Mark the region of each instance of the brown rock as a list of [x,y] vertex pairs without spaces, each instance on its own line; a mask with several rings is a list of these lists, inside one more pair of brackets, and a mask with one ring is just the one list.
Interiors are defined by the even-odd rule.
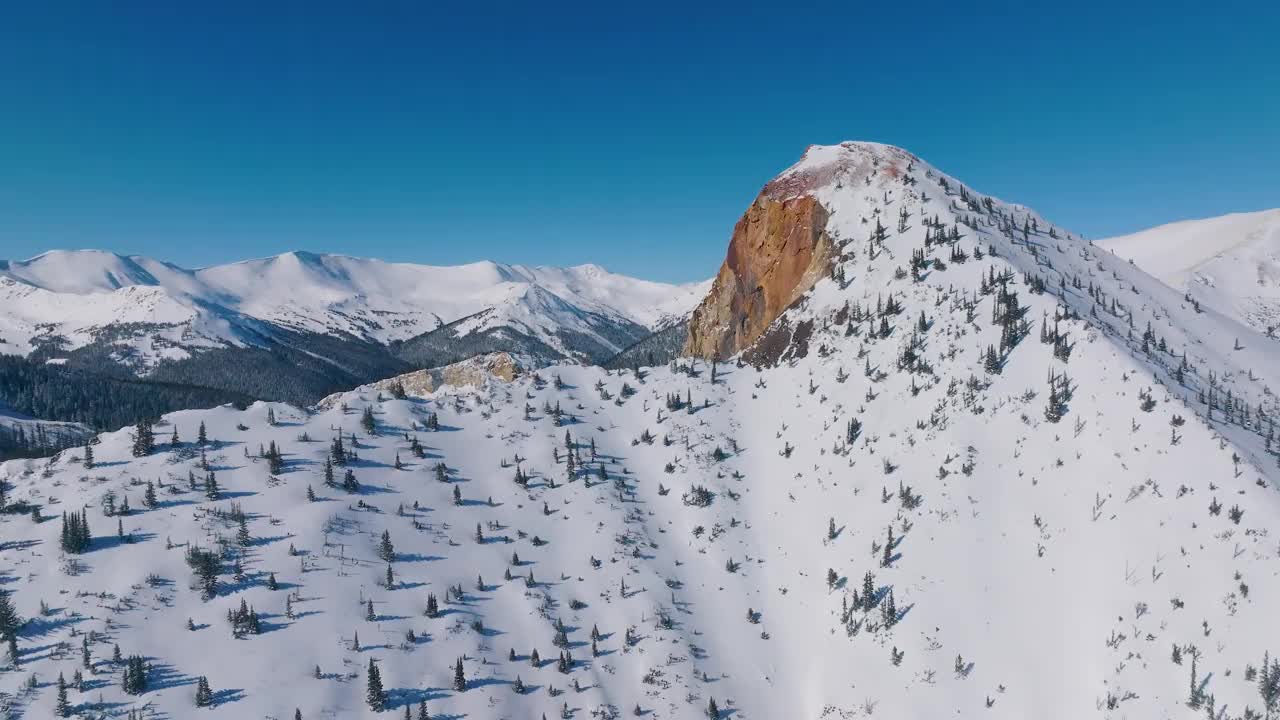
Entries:
[[784,197],[777,187],[766,187],[735,226],[726,258],[708,295],[694,312],[689,323],[689,334],[683,350],[685,354],[705,358],[727,358],[752,345],[779,315],[806,292],[828,271],[835,249],[825,230],[829,213],[819,201],[808,195]]

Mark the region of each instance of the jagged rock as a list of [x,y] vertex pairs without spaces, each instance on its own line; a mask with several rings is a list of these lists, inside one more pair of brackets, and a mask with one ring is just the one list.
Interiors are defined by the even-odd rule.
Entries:
[[[478,387],[493,379],[510,382],[523,374],[523,366],[515,357],[505,352],[496,352],[476,356],[447,366],[419,370],[384,379],[362,386],[358,390],[390,394],[398,382],[408,396],[419,396],[431,393],[445,385],[457,387]],[[316,405],[322,409],[327,409],[339,402],[344,393],[335,393],[324,398]]]
[[684,354],[707,358],[726,358],[750,346],[784,310],[811,288],[827,271],[836,249],[825,229],[830,213],[816,198],[806,195],[791,196],[789,185],[774,182],[767,185],[735,226],[727,254],[710,292],[694,312],[689,322],[689,333],[684,348]]

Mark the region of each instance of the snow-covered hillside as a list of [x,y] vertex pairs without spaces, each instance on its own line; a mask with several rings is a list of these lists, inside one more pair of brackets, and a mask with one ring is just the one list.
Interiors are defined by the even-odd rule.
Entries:
[[[209,717],[374,717],[367,685],[376,673],[390,717],[475,718],[703,718],[714,700],[717,718],[1113,718],[1258,717],[1280,701],[1280,639],[1273,610],[1280,595],[1280,470],[1273,430],[1279,367],[1274,343],[1221,313],[1196,311],[1178,292],[1024,208],[980,195],[897,147],[852,143],[812,149],[766,191],[818,198],[840,251],[829,271],[735,363],[697,361],[632,372],[565,364],[478,388],[442,388],[419,398],[355,390],[324,410],[262,404],[168,413],[155,428],[156,448],[135,458],[130,431],[103,434],[87,468],[81,451],[0,465],[13,512],[0,517],[5,586],[25,623],[13,630],[18,670],[0,676],[11,705],[36,718],[55,712],[60,674],[75,712],[120,714],[146,706],[158,717],[192,717],[201,677],[211,686]],[[94,539],[63,533],[62,513],[84,512]]]
[[0,458],[48,455],[65,448],[80,444],[87,440],[92,434],[89,428],[77,423],[47,421],[28,417],[0,404]]
[[1273,334],[1280,330],[1280,208],[1258,212],[1233,214],[1207,219],[1172,223],[1132,234],[1098,241],[1099,245],[1126,259],[1202,304],[1234,318],[1260,331]]
[[619,350],[626,345],[609,333],[620,328],[630,341],[687,313],[705,291],[705,283],[679,286],[645,281],[610,273],[593,264],[569,268],[531,267],[484,262],[450,268],[300,252],[194,270],[143,257],[126,257],[99,251],[54,251],[26,261],[0,262],[0,352],[23,354],[60,339],[68,350],[97,342],[112,347],[117,358],[145,368],[162,359],[180,359],[201,348],[258,345],[274,328],[355,338],[383,344],[411,338],[464,318],[474,317],[468,332],[506,326],[536,338],[569,358],[576,355],[559,331],[583,333],[606,349]]

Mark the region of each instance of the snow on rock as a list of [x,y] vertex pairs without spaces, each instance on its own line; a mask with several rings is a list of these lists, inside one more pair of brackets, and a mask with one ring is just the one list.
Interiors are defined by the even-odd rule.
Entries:
[[[529,363],[518,359],[505,351],[480,355],[442,367],[419,370],[374,382],[355,388],[357,392],[380,394],[392,394],[401,393],[413,397],[425,397],[445,386],[456,388],[480,387],[493,380],[511,382],[527,370]],[[317,407],[327,409],[339,405],[348,394],[344,392],[330,395],[319,401]]]

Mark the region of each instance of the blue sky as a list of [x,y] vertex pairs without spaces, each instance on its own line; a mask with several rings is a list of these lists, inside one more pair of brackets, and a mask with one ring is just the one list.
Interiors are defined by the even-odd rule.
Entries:
[[862,138],[902,145],[983,192],[1031,205],[1063,225],[1095,238],[1175,220],[1280,206],[1280,12],[1273,3],[1063,3],[1049,9],[975,3],[738,3],[716,8],[697,3],[369,3],[361,15],[351,3],[60,3],[9,7],[0,34],[0,257],[24,258],[52,248],[94,247],[150,255],[193,266],[301,249],[442,264],[488,259],[537,264],[593,263],[648,278],[683,281],[713,275],[733,224],[763,184],[812,144]]

